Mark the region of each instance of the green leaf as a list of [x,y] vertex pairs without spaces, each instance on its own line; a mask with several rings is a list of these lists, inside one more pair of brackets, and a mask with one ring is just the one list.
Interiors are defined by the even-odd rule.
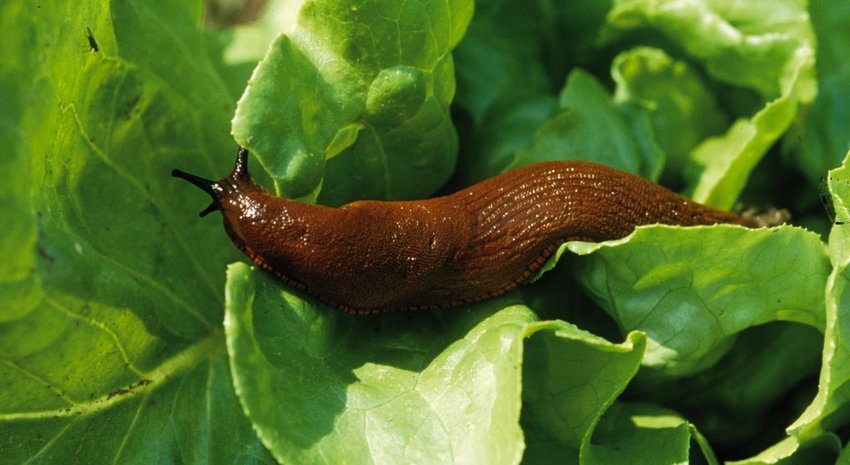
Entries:
[[828,249],[833,269],[826,282],[826,324],[822,366],[818,393],[808,408],[790,428],[794,435],[805,439],[835,428],[850,420],[850,393],[847,388],[850,377],[850,336],[846,322],[848,315],[847,309],[850,304],[850,294],[846,291],[850,276],[850,231],[845,227],[850,220],[850,170],[848,163],[850,152],[841,167],[829,172],[827,180],[836,214],[835,222],[830,233]]
[[527,2],[506,0],[500,1],[478,2],[469,30],[456,50],[458,94],[454,104],[468,115],[469,121],[460,127],[461,132],[466,131],[468,149],[461,152],[461,162],[458,166],[458,178],[467,185],[498,174],[509,165],[516,151],[526,148],[532,143],[534,132],[556,109],[556,97],[553,93],[553,80],[542,61],[541,42],[545,39],[544,26],[558,30],[555,25],[544,21],[542,12]]
[[616,3],[609,16],[604,40],[611,41],[632,30],[646,28],[654,30],[683,47],[690,56],[703,64],[710,75],[721,82],[758,91],[765,105],[751,117],[737,119],[722,136],[711,138],[699,145],[691,155],[692,165],[689,169],[694,184],[692,197],[697,201],[726,209],[733,206],[752,170],[771,146],[791,125],[801,103],[805,105],[814,99],[817,84],[814,72],[814,41],[807,13],[800,1],[791,0],[769,3],[752,2],[735,9],[728,0],[653,1],[641,0],[621,0]]
[[841,452],[838,459],[835,463],[839,465],[847,465],[850,461],[850,447],[845,446]]
[[818,42],[817,54],[818,94],[805,121],[800,142],[799,155],[791,158],[807,176],[812,184],[817,183],[827,170],[839,165],[850,145],[850,66],[846,59],[846,51],[850,45],[850,4],[841,0],[813,0],[809,3],[812,23]]
[[840,0],[809,0],[809,11],[817,40],[817,67],[820,74],[839,74],[850,71],[850,64],[846,59],[846,51],[850,45],[850,35],[847,30],[850,25],[850,5]]
[[746,329],[737,335],[729,352],[713,366],[687,378],[673,378],[661,376],[649,370],[642,370],[630,386],[630,397],[661,405],[674,410],[698,427],[701,433],[711,438],[712,447],[723,451],[736,450],[738,457],[752,454],[786,436],[785,428],[803,410],[811,399],[814,387],[811,382],[819,370],[823,334],[808,326],[785,322],[773,322]]
[[818,236],[802,229],[786,226],[769,229],[752,230],[736,226],[717,225],[708,227],[684,228],[665,226],[639,227],[634,234],[624,239],[596,244],[573,242],[561,247],[582,255],[590,254],[580,262],[581,268],[577,275],[594,298],[617,322],[623,331],[641,330],[648,335],[648,349],[643,363],[671,375],[681,376],[710,366],[724,354],[730,343],[729,337],[749,327],[773,321],[795,321],[823,330],[823,283],[828,272],[827,257]]
[[519,166],[535,162],[567,159],[593,161],[615,167],[628,172],[645,174],[657,172],[660,161],[642,153],[641,147],[633,137],[629,127],[614,104],[611,97],[594,77],[577,69],[571,73],[560,97],[560,106],[562,110],[543,124],[536,134],[534,143],[529,149],[518,152],[511,166]]
[[258,66],[238,105],[231,130],[241,145],[251,149],[273,178],[278,192],[289,198],[314,197],[319,191],[322,203],[339,204],[358,198],[418,198],[429,194],[448,180],[455,163],[457,143],[448,108],[454,94],[454,67],[450,50],[459,42],[472,14],[472,2],[356,2],[313,0],[302,4],[295,30],[279,38]]
[[[295,26],[299,9],[304,0],[272,0],[265,3],[260,11],[249,9],[250,14],[258,16],[251,22],[240,21],[231,28],[228,32],[232,33],[232,39],[226,44],[224,52],[224,60],[228,63],[250,63],[252,68],[261,60],[267,52],[270,44],[281,34],[292,30]],[[208,2],[207,9],[211,8],[213,3],[225,9],[237,9],[238,5],[221,2]]]
[[1,56],[0,96],[12,96],[8,114],[4,110],[0,142],[14,150],[3,161],[2,199],[9,202],[8,227],[2,233],[0,332],[0,430],[4,439],[3,460],[12,463],[269,463],[270,458],[243,415],[231,384],[220,320],[223,315],[223,265],[235,255],[219,232],[194,219],[202,196],[167,176],[173,167],[210,172],[230,160],[234,145],[225,132],[235,97],[229,83],[217,73],[224,66],[210,58],[221,53],[199,28],[202,3],[193,1],[143,5],[132,2],[88,2],[84,4],[9,1],[0,5],[0,25],[6,32],[2,47],[20,47]]
[[[208,199],[200,191],[167,175],[173,167],[216,179],[231,167],[236,144],[227,131],[240,93],[244,98],[230,128],[259,155],[280,192],[332,204],[357,196],[425,197],[449,178],[465,184],[505,169],[519,151],[531,161],[578,153],[655,178],[665,162],[664,181],[679,187],[682,170],[689,170],[695,195],[716,205],[732,205],[742,191],[792,209],[818,201],[794,169],[815,182],[846,153],[847,4],[841,0],[746,2],[719,0],[524,2],[513,0],[478,2],[468,35],[459,43],[472,13],[472,2],[276,1],[261,26],[252,26],[255,43],[229,41],[242,32],[203,30],[205,4],[199,0],[159,3],[85,1],[74,3],[9,1],[0,4],[0,129],[3,223],[0,241],[0,430],[4,463],[298,463],[519,463],[685,463],[748,458],[741,463],[832,463],[849,422],[844,290],[850,178],[842,167],[827,179],[837,218],[827,248],[814,234],[790,227],[751,231],[740,228],[643,228],[621,242],[569,245],[583,253],[535,283],[502,299],[440,312],[354,318],[302,299],[258,271],[234,264],[224,299],[225,264],[241,258],[216,221],[195,218]],[[754,165],[780,148],[785,157],[759,171],[775,185],[747,181]],[[822,211],[794,211],[795,223],[825,216]],[[573,268],[602,310],[579,291]],[[263,59],[245,91],[254,61]],[[459,144],[461,165],[452,173]]]
[[841,448],[840,440],[834,434],[826,434],[810,440],[804,446],[795,437],[789,437],[766,449],[754,457],[739,461],[727,462],[731,465],[803,465],[819,463],[842,463],[834,461]]
[[580,454],[590,447],[591,437],[601,416],[637,372],[645,349],[645,337],[640,333],[630,333],[622,344],[613,344],[562,321],[548,321],[531,324],[523,366],[523,402],[522,423],[528,437],[528,449],[524,457],[524,463],[551,463],[555,459],[578,463]]
[[665,464],[689,463],[689,459],[699,454],[691,449],[691,444],[697,445],[704,461],[713,465],[718,463],[713,453],[695,427],[671,411],[649,405],[616,403],[602,419],[598,429],[599,433],[593,438],[593,443],[582,458],[582,463],[611,465],[640,463]]
[[[90,307],[83,310],[70,306],[82,303],[49,300],[17,323],[17,328],[4,331],[2,349],[5,355],[0,373],[8,386],[2,399],[0,430],[4,438],[4,460],[11,464],[30,461],[65,463],[72,456],[81,463],[147,463],[168,462],[221,463],[272,463],[242,414],[230,383],[230,375],[220,335],[203,340],[165,358],[173,349],[146,333],[138,320],[112,321],[105,320],[119,309]],[[50,325],[51,331],[40,331],[38,340],[22,329],[34,326],[44,328]],[[76,353],[75,360],[63,360],[56,353]]]
[[823,75],[819,82],[819,94],[812,106],[808,115],[800,142],[799,156],[794,158],[813,186],[822,178],[827,170],[840,164],[848,147],[850,147],[850,71],[846,71],[841,74]]
[[293,294],[264,273],[236,263],[228,271],[226,332],[236,388],[245,410],[264,443],[281,463],[518,463],[524,447],[519,422],[522,351],[525,329],[536,317],[525,307],[513,306],[494,313],[505,302],[499,299],[473,308],[428,313],[384,315],[374,318],[346,316]]
[[726,125],[725,115],[718,107],[715,96],[711,93],[700,76],[686,61],[674,59],[660,48],[639,47],[617,55],[612,65],[612,76],[616,84],[615,101],[621,106],[632,105],[647,113],[651,127],[651,133],[665,155],[664,161],[668,172],[678,174],[688,158],[689,152],[706,137],[720,133]]
[[803,54],[811,64],[813,36],[803,3],[795,0],[783,0],[771,3],[755,2],[739,5],[731,0],[664,0],[660,1],[638,0],[618,0],[609,14],[602,40],[611,41],[629,31],[645,27],[654,29],[683,47],[688,54],[704,63],[709,74],[724,82],[757,90],[764,98],[771,99],[787,92],[788,76],[795,74],[795,55]]
[[730,209],[744,187],[751,172],[771,146],[791,124],[798,111],[800,97],[796,96],[796,83],[800,81],[800,76],[811,72],[811,56],[798,61],[792,75],[788,78],[795,84],[783,95],[769,102],[750,119],[740,119],[733,123],[724,135],[710,138],[698,146],[691,154],[693,165],[690,169],[692,173],[701,173],[691,195],[694,200],[724,209]]
[[[0,302],[4,309],[0,310],[0,324],[7,319],[14,319],[27,312],[37,304],[41,293],[40,282],[35,273],[36,260],[37,218],[33,210],[29,190],[32,180],[29,168],[30,158],[22,148],[27,141],[16,125],[26,110],[28,94],[20,91],[18,87],[21,76],[25,75],[33,67],[30,55],[17,52],[26,47],[26,34],[6,34],[0,44],[0,56],[4,57],[0,71],[0,99],[3,103],[3,110],[0,114],[0,143],[5,149],[0,159],[0,173],[4,174],[5,179],[0,185],[0,202],[3,206],[3,230],[0,236]],[[0,10],[0,21],[17,14],[9,6]]]

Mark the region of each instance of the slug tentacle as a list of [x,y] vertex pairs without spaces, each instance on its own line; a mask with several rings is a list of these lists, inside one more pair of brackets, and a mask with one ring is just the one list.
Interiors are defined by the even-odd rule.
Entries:
[[228,177],[218,181],[214,181],[176,169],[172,170],[171,175],[185,180],[198,187],[208,194],[213,199],[209,206],[199,213],[199,217],[204,217],[210,213],[221,209],[221,200],[235,191],[246,190],[246,186],[252,189],[259,190],[259,187],[254,184],[250,176],[248,169],[248,156],[249,152],[243,147],[239,147],[235,164],[231,173]]
[[185,180],[198,187],[211,196],[213,200],[210,205],[199,213],[199,217],[204,217],[210,213],[219,209],[218,203],[217,182],[191,174],[175,168],[171,173],[172,177],[177,177]]
[[233,180],[238,180],[244,182],[252,182],[248,168],[248,157],[249,153],[248,150],[243,147],[238,147],[236,163],[230,176]]
[[268,194],[252,181],[248,169],[248,151],[240,146],[231,175],[216,182],[177,170],[171,172],[208,193],[214,201],[200,215],[221,210],[225,229],[232,242],[254,262],[287,285],[307,293],[328,304],[350,313],[365,314],[385,311],[441,308],[479,301],[505,293],[527,280],[545,263],[560,244],[570,240],[601,241],[627,236],[639,225],[659,223],[685,226],[730,223],[753,227],[762,225],[750,216],[720,211],[694,202],[652,182],[612,168],[588,162],[546,162],[520,167],[447,196],[418,201],[391,202],[359,201],[336,208],[295,202]]

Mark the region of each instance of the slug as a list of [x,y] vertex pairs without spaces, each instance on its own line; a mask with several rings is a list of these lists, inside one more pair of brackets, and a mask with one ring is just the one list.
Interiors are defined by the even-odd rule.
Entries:
[[649,181],[603,165],[578,161],[544,162],[517,168],[447,196],[418,201],[358,201],[336,208],[291,201],[271,195],[253,182],[248,171],[248,150],[239,147],[235,167],[230,175],[216,182],[174,169],[171,174],[194,184],[212,197],[212,202],[199,216],[221,210],[225,229],[232,242],[252,261],[288,285],[307,293],[329,305],[356,314],[449,307],[479,301],[503,294],[530,278],[560,245],[568,240],[601,241],[625,237],[639,225],[659,223],[684,226],[731,223],[754,227],[762,226],[757,219],[706,207]]

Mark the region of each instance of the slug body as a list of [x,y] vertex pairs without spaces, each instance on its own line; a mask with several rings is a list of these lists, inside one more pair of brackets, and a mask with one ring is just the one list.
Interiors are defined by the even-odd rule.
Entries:
[[695,203],[661,186],[619,170],[588,162],[571,161],[539,163],[518,168],[447,196],[418,201],[358,201],[336,208],[290,201],[266,193],[252,181],[247,169],[247,150],[240,148],[233,173],[220,181],[210,181],[175,169],[172,173],[205,190],[214,200],[201,216],[220,209],[228,236],[252,261],[288,284],[342,310],[362,314],[386,311],[448,307],[485,299],[505,293],[531,277],[561,243],[572,240],[601,241],[624,237],[643,224],[701,225],[727,222],[756,227],[754,220]]

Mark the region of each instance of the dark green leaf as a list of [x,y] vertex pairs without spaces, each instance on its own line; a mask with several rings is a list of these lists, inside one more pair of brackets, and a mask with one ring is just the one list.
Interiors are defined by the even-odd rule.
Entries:
[[10,206],[2,236],[0,331],[0,426],[4,463],[270,463],[270,458],[242,413],[231,384],[222,329],[224,263],[236,256],[217,231],[195,218],[203,195],[167,176],[175,166],[203,173],[222,168],[236,147],[225,133],[235,97],[214,71],[221,66],[208,58],[218,54],[199,27],[201,2],[141,5],[134,2],[90,2],[86,4],[12,2],[0,5],[0,25],[5,31],[3,50],[0,95],[10,96],[10,114],[4,113],[0,142],[13,151],[2,159],[4,179],[0,197]]

